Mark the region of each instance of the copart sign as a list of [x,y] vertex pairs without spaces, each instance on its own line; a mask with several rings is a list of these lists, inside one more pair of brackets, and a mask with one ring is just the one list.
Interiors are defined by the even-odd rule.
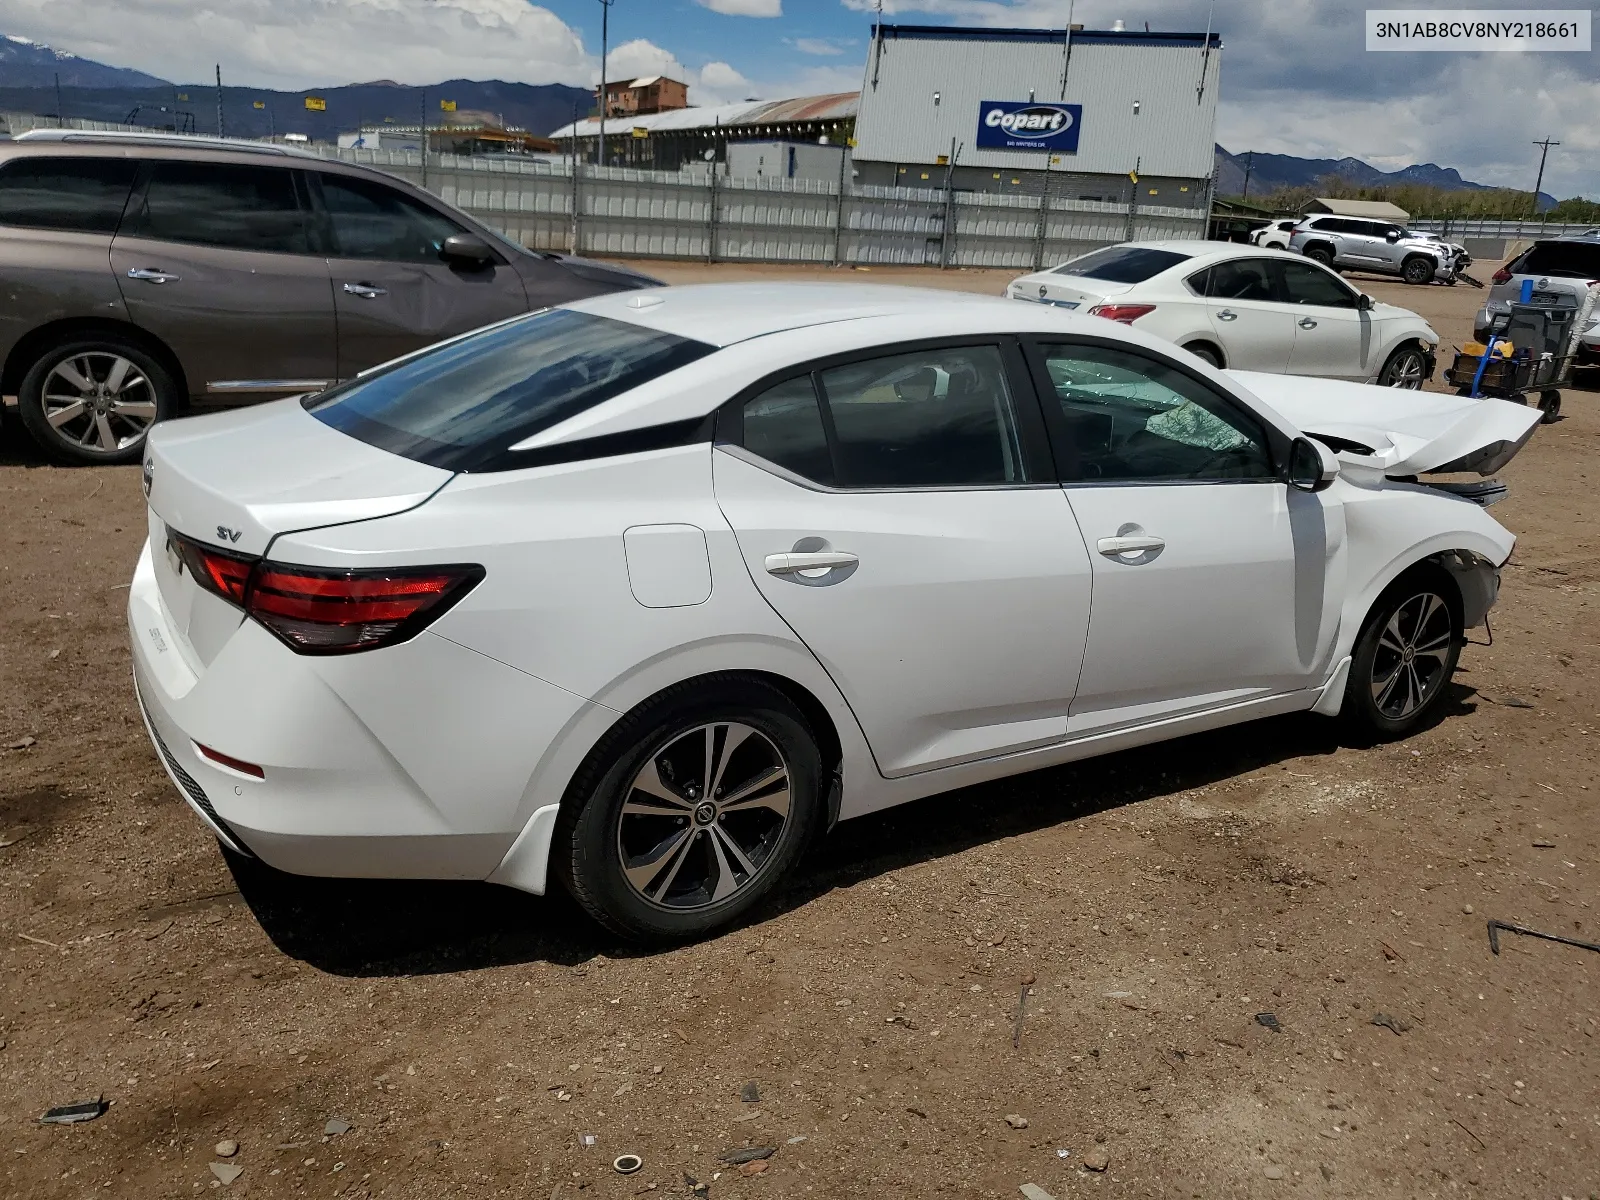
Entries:
[[1077,152],[1082,105],[1048,102],[1024,101],[1020,102],[984,101],[981,106],[975,146],[982,148],[1058,152]]

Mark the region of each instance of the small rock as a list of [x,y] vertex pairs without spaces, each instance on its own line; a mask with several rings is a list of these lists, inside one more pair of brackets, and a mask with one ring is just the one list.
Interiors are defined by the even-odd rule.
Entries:
[[1341,1051],[1336,1049],[1331,1052],[1331,1058],[1336,1061],[1344,1061],[1345,1057],[1344,1053]]
[[1555,844],[1552,840],[1540,838],[1532,841],[1533,848],[1554,848]]
[[231,1158],[239,1152],[239,1146],[236,1140],[230,1139],[225,1139],[215,1144],[214,1151],[219,1158]]
[[1472,915],[1475,911],[1473,906],[1471,904],[1463,905],[1462,912],[1467,915]]
[[342,1117],[334,1116],[327,1121],[324,1130],[324,1137],[333,1137],[343,1135],[353,1129],[353,1125]]
[[1026,1200],[1056,1200],[1051,1194],[1041,1187],[1032,1183],[1025,1183],[1019,1186],[1019,1191]]
[[1019,1114],[1007,1114],[1004,1118],[1005,1121],[1011,1128],[1020,1130],[1028,1128],[1029,1122],[1027,1118]]
[[1280,1023],[1274,1014],[1270,1012],[1255,1013],[1255,1021],[1259,1024],[1275,1033],[1281,1033],[1282,1031]]
[[769,1162],[763,1158],[745,1163],[738,1168],[741,1176],[748,1177],[753,1177],[764,1173],[769,1167]]
[[29,748],[37,744],[35,738],[31,736],[26,736],[8,744],[5,749],[12,750],[21,750]]
[[786,1144],[791,1145],[795,1145],[803,1143],[808,1140],[806,1135],[798,1135],[788,1139]]
[[1109,1153],[1102,1147],[1096,1147],[1085,1154],[1082,1161],[1085,1168],[1091,1171],[1103,1172],[1109,1169]]
[[208,1165],[211,1173],[222,1185],[227,1186],[239,1178],[243,1172],[243,1167],[232,1163],[213,1162]]
[[776,1147],[769,1146],[763,1147],[743,1147],[728,1151],[721,1156],[721,1160],[724,1164],[732,1166],[740,1166],[755,1161],[770,1158],[776,1151]]
[[1411,1029],[1411,1024],[1402,1019],[1383,1012],[1375,1013],[1371,1021],[1371,1025],[1388,1028],[1397,1035],[1407,1032]]
[[1331,1181],[1334,1176],[1334,1169],[1326,1163],[1318,1163],[1319,1171],[1326,1182]]
[[1284,1178],[1285,1173],[1283,1167],[1276,1165],[1269,1165],[1264,1168],[1264,1175],[1267,1179],[1276,1180],[1280,1180]]
[[751,1104],[760,1102],[760,1092],[757,1082],[751,1081],[742,1085],[740,1092],[740,1100],[744,1103]]

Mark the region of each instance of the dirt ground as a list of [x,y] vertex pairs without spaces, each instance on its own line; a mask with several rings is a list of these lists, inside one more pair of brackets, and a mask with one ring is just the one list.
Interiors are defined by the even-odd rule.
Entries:
[[[1512,494],[1494,513],[1521,538],[1494,617],[1494,644],[1466,650],[1444,720],[1403,743],[1372,748],[1342,746],[1335,723],[1309,715],[1276,719],[963,791],[845,824],[815,852],[797,882],[746,926],[699,946],[639,955],[598,934],[570,902],[478,885],[331,884],[230,867],[161,771],[134,711],[122,610],[143,527],[137,471],[44,467],[14,432],[0,458],[0,1194],[13,1197],[529,1197],[683,1196],[697,1180],[715,1197],[1012,1197],[1029,1181],[1058,1197],[1600,1197],[1600,953],[1510,935],[1490,954],[1486,917],[1600,941],[1596,725],[1600,723],[1600,408],[1593,393],[1568,391],[1566,420],[1544,428],[1505,473]],[[1465,338],[1481,291],[1360,282],[1433,318],[1448,342]],[[850,271],[850,278],[999,291],[1006,272]],[[665,278],[841,277],[845,272],[646,265]],[[46,1108],[105,1094],[110,1111],[82,1126],[40,1125]],[[724,1152],[776,1146],[762,1173],[718,1164]],[[643,1170],[624,1178],[610,1164],[624,1152],[642,1155]],[[1015,1045],[1022,981],[1034,980]],[[209,1164],[243,1168],[224,1187]]]

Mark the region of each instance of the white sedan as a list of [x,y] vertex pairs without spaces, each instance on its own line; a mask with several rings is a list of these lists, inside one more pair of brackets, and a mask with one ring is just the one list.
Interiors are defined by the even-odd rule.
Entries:
[[1020,277],[1008,286],[1007,297],[1083,311],[1149,331],[1221,367],[1336,378],[1418,390],[1433,371],[1439,337],[1423,318],[1408,310],[1379,302],[1356,290],[1330,270],[1298,254],[1208,241],[1127,243],[1102,248],[1051,269]]
[[936,290],[748,283],[601,296],[494,325],[368,372],[318,395],[157,425],[145,459],[149,537],[132,579],[128,611],[138,696],[153,741],[177,788],[228,850],[302,875],[479,879],[543,894],[552,873],[609,929],[646,941],[698,936],[745,913],[792,871],[809,841],[839,821],[937,792],[1272,714],[1303,710],[1344,718],[1368,736],[1397,737],[1436,717],[1468,628],[1484,623],[1514,539],[1483,507],[1498,485],[1417,482],[1432,472],[1495,472],[1531,435],[1540,413],[1521,405],[1220,371],[1142,330],[1039,306]]

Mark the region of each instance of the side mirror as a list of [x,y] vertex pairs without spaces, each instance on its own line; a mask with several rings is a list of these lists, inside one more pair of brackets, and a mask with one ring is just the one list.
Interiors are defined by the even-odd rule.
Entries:
[[1374,306],[1374,302],[1371,296],[1362,292],[1359,296],[1357,306],[1360,311],[1371,311]]
[[1308,492],[1318,492],[1330,486],[1338,476],[1340,468],[1337,458],[1331,450],[1320,442],[1303,436],[1296,438],[1291,446],[1286,480],[1291,487]]
[[1385,232],[1385,240],[1391,244],[1397,243],[1400,239],[1400,235],[1398,231],[1392,229]]
[[479,267],[491,264],[495,259],[495,254],[489,245],[481,238],[473,234],[465,233],[457,233],[446,238],[440,250],[440,258],[449,263]]

